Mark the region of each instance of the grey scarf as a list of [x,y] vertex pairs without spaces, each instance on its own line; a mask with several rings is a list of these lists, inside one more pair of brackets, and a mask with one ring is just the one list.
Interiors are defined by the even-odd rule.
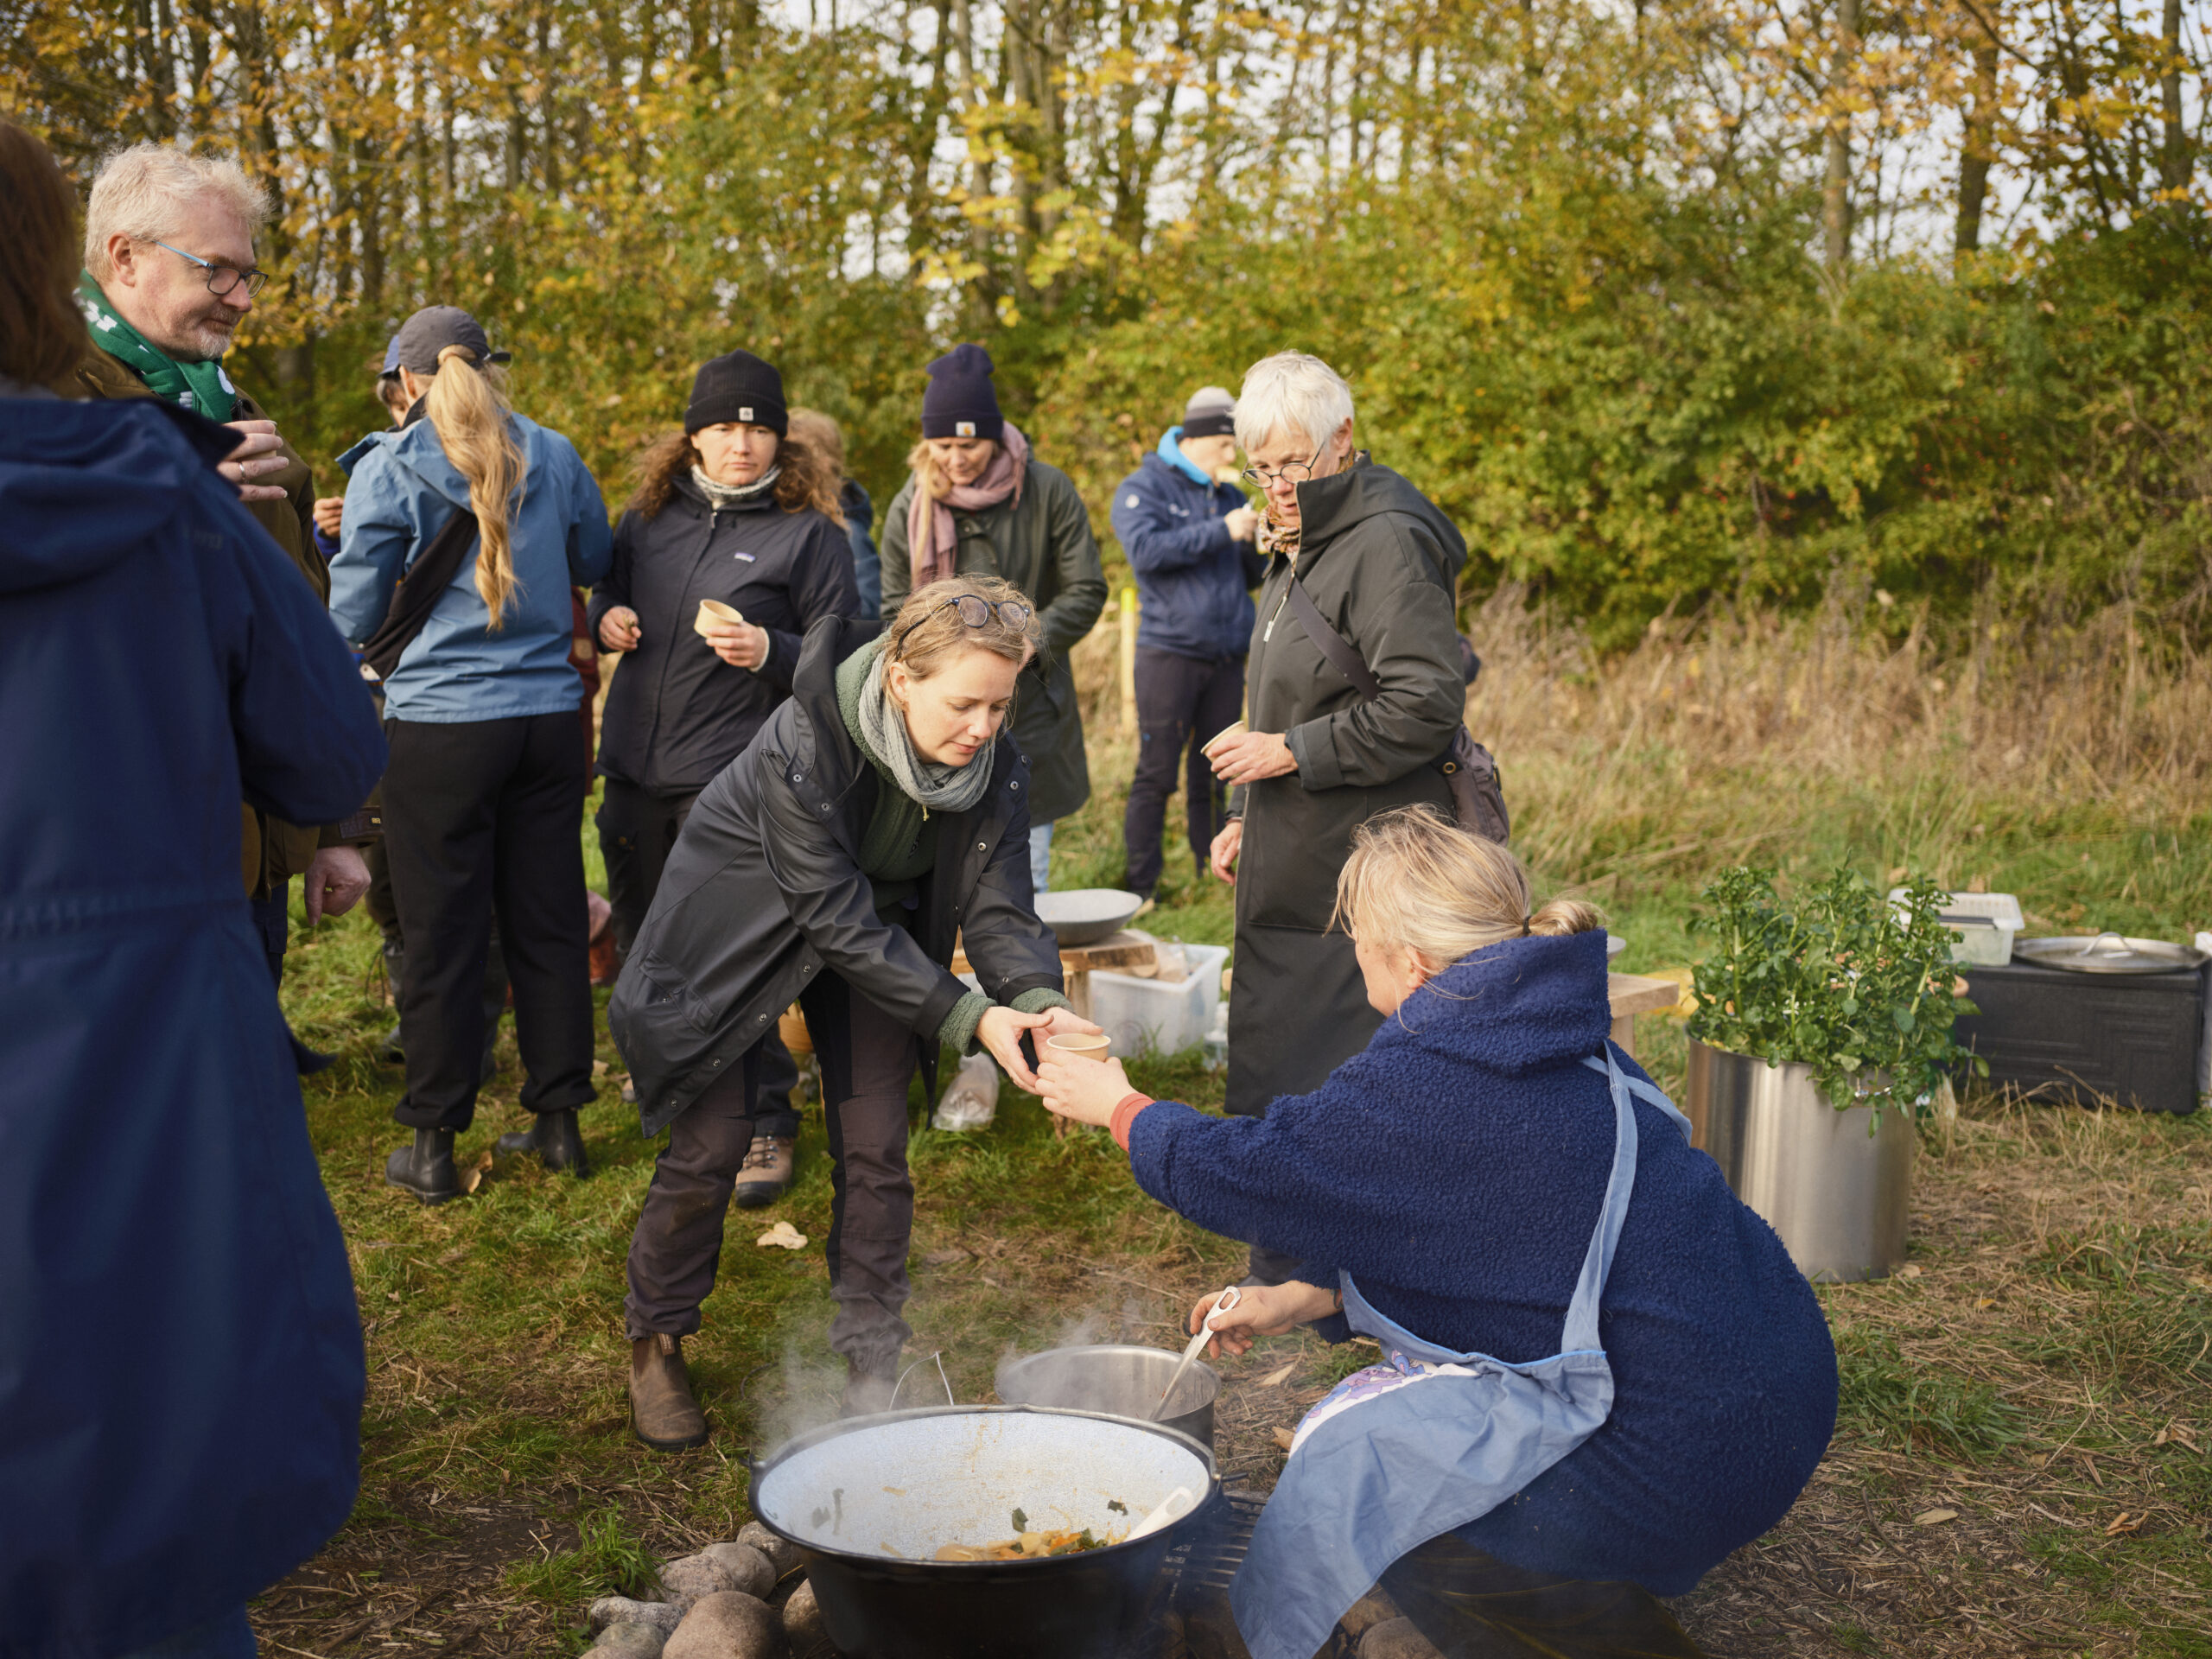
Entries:
[[864,741],[900,789],[928,811],[961,812],[973,807],[984,797],[990,785],[995,745],[987,749],[965,766],[955,767],[925,760],[916,750],[902,715],[891,701],[885,684],[886,661],[880,651],[870,668],[859,700],[858,715]]
[[780,474],[780,466],[772,466],[763,475],[750,485],[733,486],[721,484],[714,480],[696,464],[691,467],[691,477],[708,500],[712,510],[727,510],[754,498],[772,488]]

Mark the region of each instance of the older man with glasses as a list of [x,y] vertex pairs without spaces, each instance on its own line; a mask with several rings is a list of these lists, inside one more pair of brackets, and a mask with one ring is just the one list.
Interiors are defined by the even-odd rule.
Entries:
[[[233,161],[147,142],[118,152],[100,166],[86,213],[85,268],[78,289],[94,345],[77,378],[92,398],[157,397],[232,428],[240,442],[217,467],[247,508],[326,603],[330,588],[323,561],[314,547],[313,476],[259,404],[232,384],[222,360],[268,276],[255,265],[255,236],[270,215],[268,198]],[[282,977],[289,880],[303,874],[308,920],[344,912],[366,891],[371,878],[359,846],[375,837],[376,812],[367,808],[338,826],[298,827],[243,806],[243,873],[272,973]]]
[[[1268,558],[1246,668],[1248,729],[1210,745],[1215,774],[1234,788],[1228,821],[1210,849],[1213,873],[1236,886],[1235,987],[1230,1004],[1227,1111],[1262,1116],[1276,1096],[1316,1090],[1336,1067],[1363,1049],[1378,1026],[1351,938],[1332,926],[1338,875],[1361,823],[1391,809],[1427,804],[1449,820],[1453,799],[1443,771],[1462,718],[1465,688],[1456,620],[1456,581],[1466,556],[1463,538],[1444,514],[1408,480],[1355,448],[1351,391],[1333,368],[1311,355],[1282,352],[1252,366],[1236,403],[1235,435],[1264,499],[1258,547]],[[1281,1283],[1297,1263],[1255,1244],[1250,1283]],[[1376,690],[1367,696],[1341,667],[1359,658]]]

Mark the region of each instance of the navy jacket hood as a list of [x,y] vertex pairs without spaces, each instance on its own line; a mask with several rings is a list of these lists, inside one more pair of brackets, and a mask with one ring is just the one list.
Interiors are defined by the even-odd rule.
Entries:
[[152,398],[128,400],[127,408],[109,402],[10,399],[0,404],[6,459],[0,461],[0,522],[8,527],[0,544],[0,593],[18,593],[89,577],[138,548],[174,517],[196,469],[211,467],[236,445],[236,437],[216,424]]
[[1470,954],[1422,986],[1385,1025],[1385,1031],[1440,1056],[1470,1062],[1505,1076],[1522,1075],[1600,1052],[1609,1033],[1605,932],[1595,929],[1569,936],[1514,938]]

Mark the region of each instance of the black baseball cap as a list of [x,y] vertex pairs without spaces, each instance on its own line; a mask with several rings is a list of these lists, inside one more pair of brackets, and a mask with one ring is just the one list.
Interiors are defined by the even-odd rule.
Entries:
[[437,372],[440,352],[455,345],[468,349],[478,363],[505,364],[512,360],[511,353],[492,351],[484,328],[471,315],[457,307],[439,305],[421,308],[404,321],[392,340],[385,355],[388,373],[403,366],[418,374],[433,375]]

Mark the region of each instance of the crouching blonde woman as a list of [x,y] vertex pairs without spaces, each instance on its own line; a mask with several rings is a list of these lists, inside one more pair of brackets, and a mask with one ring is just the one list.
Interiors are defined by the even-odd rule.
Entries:
[[[1035,916],[1027,874],[1030,769],[1005,726],[1039,629],[1031,603],[1008,582],[970,576],[933,582],[906,599],[889,628],[828,616],[809,628],[792,674],[791,696],[692,806],[609,1006],[609,1026],[633,1072],[645,1134],[670,1130],[630,1247],[626,1307],[634,1433],[656,1450],[699,1444],[709,1432],[680,1351],[714,1283],[727,1207],[751,1140],[763,1043],[791,1001],[800,1002],[821,1067],[835,1196],[825,1255],[835,1302],[830,1345],[848,1361],[847,1412],[887,1408],[902,1343],[914,1189],[906,1163],[908,1085],[921,1054],[987,1048],[1021,1087],[1037,1086],[1020,1046],[1024,1036],[1096,1031],[1067,1003],[1054,936]],[[982,989],[972,992],[948,969],[957,933]]]
[[[1663,1094],[1610,1041],[1605,938],[1595,912],[1573,901],[1533,906],[1527,875],[1510,852],[1413,807],[1363,825],[1338,883],[1337,918],[1351,936],[1381,1028],[1313,1094],[1276,1098],[1265,1116],[1217,1118],[1131,1091],[1117,1062],[1044,1065],[1046,1103],[1074,1120],[1111,1126],[1145,1191],[1205,1227],[1284,1251],[1302,1264],[1287,1283],[1247,1288],[1212,1326],[1230,1352],[1307,1321],[1332,1340],[1373,1336],[1386,1363],[1353,1374],[1306,1415],[1231,1594],[1238,1625],[1255,1659],[1310,1659],[1349,1606],[1377,1581],[1444,1655],[1694,1656],[1699,1651],[1662,1604],[1783,1516],[1817,1465],[1834,1428],[1835,1357],[1819,1304],[1770,1229],[1732,1195]],[[1193,1332],[1215,1308],[1211,1296],[1192,1311]]]

